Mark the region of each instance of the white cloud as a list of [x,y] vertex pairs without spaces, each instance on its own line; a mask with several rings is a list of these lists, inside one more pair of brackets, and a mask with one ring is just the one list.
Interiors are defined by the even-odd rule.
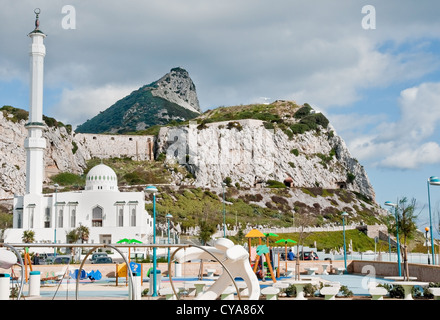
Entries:
[[72,89],[64,89],[61,94],[60,102],[57,104],[57,108],[53,112],[56,118],[63,122],[72,124],[73,128],[87,120],[97,115],[101,111],[106,109],[117,101],[139,88],[110,85],[104,85],[106,86],[93,88],[87,87],[83,87]]
[[410,144],[406,146],[396,146],[390,151],[394,151],[378,163],[378,166],[385,167],[395,168],[410,169],[417,169],[426,164],[431,164],[440,163],[440,146],[435,142],[428,142],[419,146]]
[[[376,43],[369,38],[365,37],[347,37],[338,41],[329,41],[326,45],[321,44],[310,51],[323,52],[327,55],[338,56],[340,58],[329,59],[327,66],[316,70],[304,78],[299,79],[300,83],[296,85],[300,90],[293,92],[289,95],[299,101],[312,102],[324,108],[331,106],[346,106],[355,102],[361,98],[359,91],[363,89],[375,87],[384,87],[410,79],[418,78],[432,70],[433,66],[433,58],[428,54],[421,52],[417,54],[409,54],[401,53],[397,55],[378,51]],[[346,51],[351,51],[347,56]]]
[[372,161],[376,166],[409,169],[415,169],[425,164],[429,164],[440,163],[440,152],[439,139],[435,135],[435,130],[440,122],[440,83],[423,83],[418,86],[406,89],[401,92],[399,99],[399,103],[401,118],[394,122],[388,122],[384,121],[375,126],[366,134],[360,134],[346,143],[351,151],[359,160]]

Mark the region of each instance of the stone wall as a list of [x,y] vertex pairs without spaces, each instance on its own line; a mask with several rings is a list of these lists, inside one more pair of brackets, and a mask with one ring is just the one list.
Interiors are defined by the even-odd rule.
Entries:
[[136,135],[116,135],[94,134],[86,134],[78,133],[74,135],[74,140],[86,159],[87,160],[94,157],[101,158],[123,158],[127,157],[133,160],[154,160],[154,136]]
[[[398,276],[398,264],[395,262],[367,261],[362,261],[356,260],[352,261],[350,266],[353,273],[364,274],[370,276],[376,276],[380,277],[391,276]],[[416,277],[417,281],[432,282],[440,282],[440,266],[436,265],[415,264],[409,263],[409,277]],[[401,267],[402,276],[404,271],[404,266],[402,262]],[[375,274],[371,274],[372,271]]]

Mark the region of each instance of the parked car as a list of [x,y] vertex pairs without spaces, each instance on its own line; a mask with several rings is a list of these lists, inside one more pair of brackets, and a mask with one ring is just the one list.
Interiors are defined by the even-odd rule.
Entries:
[[100,256],[102,257],[98,257],[91,263],[94,264],[106,264],[113,263],[113,261],[111,257],[105,256]]
[[108,257],[108,254],[104,252],[95,252],[97,253],[93,253],[90,259],[91,264],[92,263],[96,263],[95,260],[100,257]]
[[315,251],[307,251],[305,252],[301,252],[299,256],[299,259],[302,260],[319,260],[319,258]]
[[54,258],[54,253],[40,253],[39,256],[39,263],[42,265],[48,264],[52,263],[52,262]]
[[69,264],[71,262],[71,258],[73,258],[69,255],[59,255],[52,258],[52,259],[47,261],[47,264]]

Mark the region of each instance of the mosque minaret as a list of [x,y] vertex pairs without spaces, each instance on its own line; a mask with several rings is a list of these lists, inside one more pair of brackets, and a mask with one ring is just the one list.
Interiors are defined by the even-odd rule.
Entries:
[[28,36],[33,40],[30,46],[30,95],[29,122],[25,125],[28,131],[28,135],[25,141],[26,157],[26,194],[41,194],[42,190],[44,173],[44,150],[46,147],[46,142],[42,135],[44,128],[44,124],[42,119],[43,115],[43,86],[44,58],[46,54],[44,39],[46,36],[39,28],[39,17],[40,9],[35,10],[36,15],[35,28]]

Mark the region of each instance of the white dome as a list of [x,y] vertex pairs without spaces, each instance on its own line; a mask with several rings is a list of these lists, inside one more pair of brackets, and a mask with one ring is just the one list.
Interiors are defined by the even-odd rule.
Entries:
[[109,191],[107,190],[118,191],[117,184],[117,178],[116,174],[113,169],[108,166],[103,164],[99,164],[91,169],[88,173],[86,177],[86,190],[104,190]]

